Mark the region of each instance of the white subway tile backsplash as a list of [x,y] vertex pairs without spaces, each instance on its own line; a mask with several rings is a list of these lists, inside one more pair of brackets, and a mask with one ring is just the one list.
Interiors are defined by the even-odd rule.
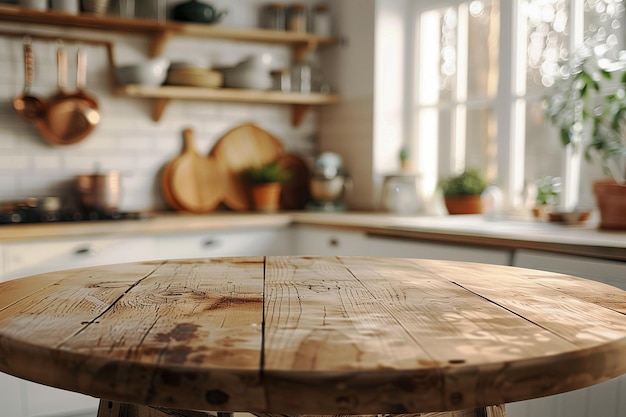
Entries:
[[39,171],[59,171],[63,168],[62,166],[61,159],[54,155],[43,155],[39,154],[32,157],[32,169]]
[[17,172],[17,173],[29,170],[29,160],[28,156],[24,155],[17,154],[12,152],[7,152],[0,155],[0,172]]

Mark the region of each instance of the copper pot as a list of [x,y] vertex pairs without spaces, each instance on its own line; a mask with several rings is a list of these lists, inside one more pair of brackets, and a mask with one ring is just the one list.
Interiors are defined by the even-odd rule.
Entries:
[[116,211],[119,207],[121,195],[121,179],[119,171],[109,171],[105,173],[78,175],[76,184],[80,202],[85,208],[109,212]]

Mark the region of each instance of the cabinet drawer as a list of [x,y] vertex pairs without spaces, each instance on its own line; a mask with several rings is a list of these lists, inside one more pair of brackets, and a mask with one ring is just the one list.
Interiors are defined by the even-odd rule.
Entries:
[[626,262],[614,261],[598,259],[587,257],[558,254],[529,250],[516,250],[513,263],[514,266],[543,270],[571,275],[596,280],[626,290]]
[[258,230],[235,232],[205,232],[180,234],[163,236],[159,237],[159,256],[163,259],[174,259],[231,256],[287,255],[290,247],[289,240],[289,229],[262,229]]
[[9,243],[4,245],[4,280],[53,271],[98,265],[139,261],[155,259],[158,255],[156,239],[146,237],[142,238],[49,240],[33,242],[29,241]]

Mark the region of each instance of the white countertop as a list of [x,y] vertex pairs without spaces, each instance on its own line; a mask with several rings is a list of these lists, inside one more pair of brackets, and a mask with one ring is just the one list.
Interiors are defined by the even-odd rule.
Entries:
[[604,231],[597,228],[593,222],[579,226],[572,226],[528,220],[506,220],[490,221],[479,215],[464,215],[435,217],[407,216],[359,212],[336,213],[298,212],[267,214],[220,212],[202,215],[184,214],[169,212],[153,214],[149,219],[137,220],[6,225],[0,226],[0,243],[28,239],[101,236],[126,236],[142,234],[183,233],[208,230],[229,230],[271,227],[286,227],[292,224],[358,230],[374,235],[496,247],[527,248],[601,257],[626,261],[626,232]]

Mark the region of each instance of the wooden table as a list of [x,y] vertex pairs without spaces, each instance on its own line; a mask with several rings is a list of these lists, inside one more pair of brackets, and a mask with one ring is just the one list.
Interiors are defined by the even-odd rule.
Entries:
[[595,384],[626,373],[626,292],[613,287],[564,275],[509,267],[445,261],[354,257],[249,257],[134,263],[48,273],[0,284],[0,371],[37,382],[102,398],[98,416],[203,416],[209,414],[190,410],[246,411],[255,413],[326,414],[415,413],[462,416],[504,415],[504,403],[554,394]]

